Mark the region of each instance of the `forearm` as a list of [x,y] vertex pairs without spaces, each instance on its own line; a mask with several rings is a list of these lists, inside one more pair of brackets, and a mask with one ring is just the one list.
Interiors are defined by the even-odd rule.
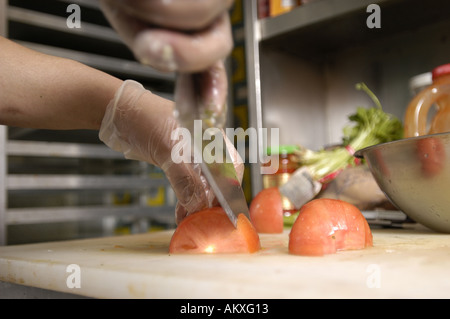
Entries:
[[12,126],[48,129],[99,129],[106,107],[123,81],[112,76],[74,61],[42,54],[18,45],[6,39],[0,37],[0,124]]

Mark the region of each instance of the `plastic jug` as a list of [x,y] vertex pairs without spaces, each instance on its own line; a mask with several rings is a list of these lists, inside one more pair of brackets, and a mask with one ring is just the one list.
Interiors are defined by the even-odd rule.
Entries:
[[[404,122],[404,137],[411,137],[450,131],[450,64],[444,64],[432,70],[432,77],[433,83],[415,96],[408,106],[406,112]],[[432,105],[436,105],[437,110],[428,126],[428,121],[430,110]]]

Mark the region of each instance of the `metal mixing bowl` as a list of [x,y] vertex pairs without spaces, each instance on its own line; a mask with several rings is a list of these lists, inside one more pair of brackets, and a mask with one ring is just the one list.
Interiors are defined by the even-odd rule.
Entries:
[[355,152],[355,156],[365,159],[376,181],[381,189],[396,207],[417,222],[433,230],[440,232],[450,233],[450,132],[403,139],[373,146]]

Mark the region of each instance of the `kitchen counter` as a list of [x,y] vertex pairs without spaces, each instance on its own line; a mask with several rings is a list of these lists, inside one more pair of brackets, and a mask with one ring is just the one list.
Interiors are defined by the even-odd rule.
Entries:
[[96,298],[450,298],[450,235],[436,233],[423,229],[374,229],[374,247],[362,250],[344,251],[322,257],[309,257],[295,256],[287,254],[288,233],[273,235],[261,235],[262,251],[251,255],[168,255],[168,246],[173,231],[166,231],[136,235],[0,247],[0,295],[8,297],[8,287],[32,287],[57,292]]

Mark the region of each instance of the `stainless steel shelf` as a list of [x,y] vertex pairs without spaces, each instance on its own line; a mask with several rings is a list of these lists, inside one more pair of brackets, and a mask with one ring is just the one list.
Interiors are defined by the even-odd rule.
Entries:
[[154,69],[134,61],[126,60],[113,57],[109,57],[90,53],[55,47],[23,41],[14,41],[31,49],[47,54],[70,59],[75,60],[79,62],[104,71],[118,73],[126,75],[129,77],[145,77],[150,78],[153,80],[159,80],[173,82],[175,78],[174,73],[166,73],[157,71]]
[[76,4],[81,5],[85,7],[96,9],[100,9],[99,0],[60,0],[58,1],[63,2],[69,4]]
[[106,176],[102,175],[96,176],[89,176],[62,174],[52,175],[41,175],[9,174],[6,181],[7,188],[11,191],[36,190],[109,190],[144,189],[151,187],[162,186],[168,186],[169,184],[165,178],[150,178],[147,176],[142,177],[136,176]]
[[173,207],[169,206],[152,207],[148,207],[128,205],[129,206],[97,206],[57,207],[35,208],[15,208],[7,210],[6,218],[6,222],[11,225],[45,223],[72,222],[82,220],[95,219],[107,217],[122,217],[124,216],[137,218],[148,217],[154,218],[161,222],[169,224],[173,223]]
[[108,41],[119,43],[122,43],[121,39],[118,37],[117,33],[110,28],[86,22],[81,23],[81,28],[68,28],[66,18],[55,16],[53,15],[17,7],[9,6],[7,12],[9,20],[30,25],[37,27],[46,28],[66,33]]
[[[450,2],[446,0],[435,0],[431,1],[413,0],[318,0],[298,7],[287,13],[274,17],[256,20],[258,32],[254,34],[262,45],[275,47],[286,52],[309,58],[322,58],[327,54],[359,44],[364,45],[374,40],[419,28],[441,21],[448,20],[448,13],[450,9]],[[376,4],[380,6],[381,16],[381,28],[369,28],[366,21],[369,15],[366,8],[371,4]]]
[[259,20],[261,36],[261,41],[268,40],[292,32],[300,31],[302,28],[306,28],[318,24],[323,23],[357,14],[359,12],[366,12],[366,9],[369,4],[376,4],[380,5],[391,0],[325,0],[313,2],[300,6],[289,12],[278,16]]
[[75,143],[42,142],[36,141],[27,141],[11,140],[7,142],[6,150],[7,155],[14,156],[28,156],[51,157],[87,158],[116,159],[124,159],[123,154],[112,150],[104,145],[85,144]]

